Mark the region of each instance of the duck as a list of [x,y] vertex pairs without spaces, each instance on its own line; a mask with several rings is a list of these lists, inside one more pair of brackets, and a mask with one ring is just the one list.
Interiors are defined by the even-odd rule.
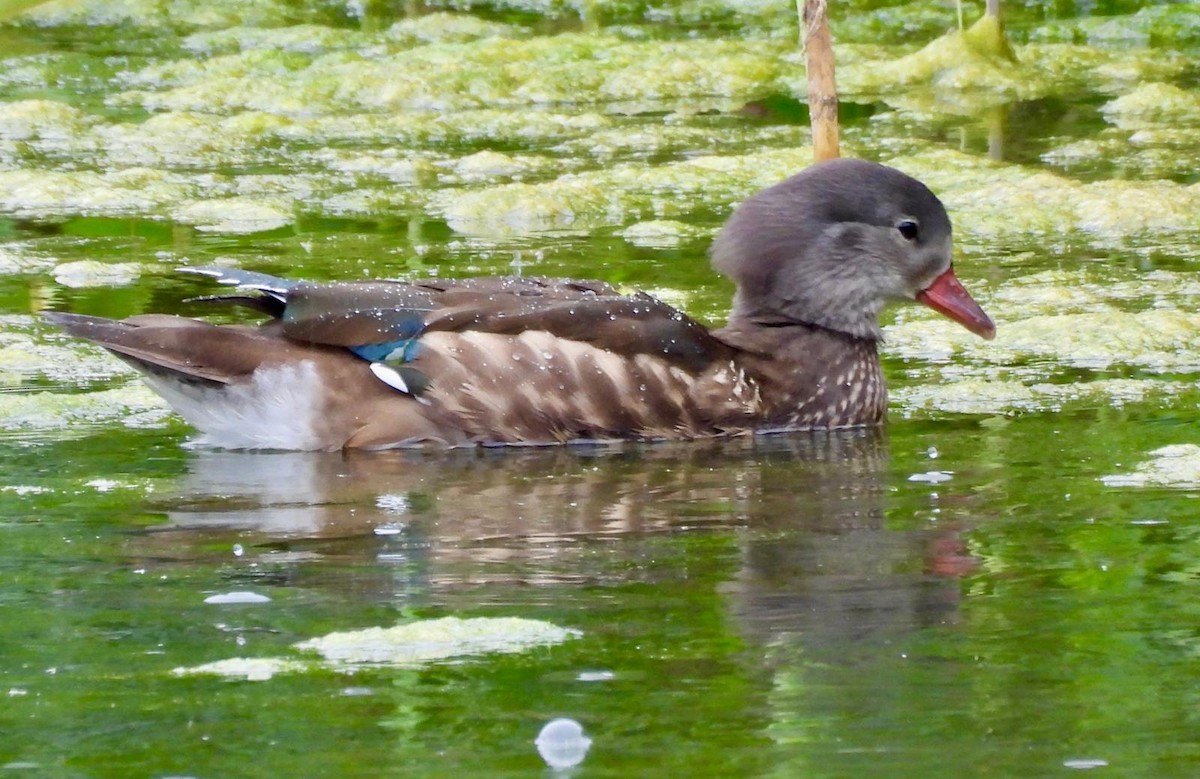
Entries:
[[988,340],[996,326],[959,281],[952,266],[952,223],[941,201],[920,181],[894,168],[858,158],[817,163],[741,202],[717,234],[709,251],[712,267],[737,285],[727,323],[712,329],[644,291],[626,294],[602,281],[522,277],[311,282],[229,267],[180,268],[234,288],[194,300],[250,308],[265,319],[256,324],[215,324],[202,319],[153,313],[117,320],[65,312],[45,312],[45,318],[71,335],[96,343],[130,365],[180,416],[203,434],[199,442],[226,449],[324,450],[555,444],[625,440],[689,439],[876,426],[884,423],[888,397],[879,356],[881,311],[889,302],[921,302]]

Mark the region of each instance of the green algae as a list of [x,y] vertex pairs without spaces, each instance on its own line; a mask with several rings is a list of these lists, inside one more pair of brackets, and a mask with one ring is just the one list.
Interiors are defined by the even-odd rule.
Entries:
[[353,189],[324,196],[320,201],[307,204],[309,212],[320,215],[343,218],[352,218],[393,216],[399,213],[419,211],[428,199],[428,194],[419,189],[401,189],[394,186],[385,187],[360,186]]
[[680,216],[698,208],[726,206],[786,177],[811,162],[811,149],[791,149],[732,156],[707,156],[656,166],[633,164],[614,165],[601,170],[570,174],[540,184],[506,184],[460,193],[449,191],[436,199],[433,206],[454,230],[466,233],[505,234],[568,229],[592,229],[649,217],[666,218]]
[[343,667],[383,664],[390,665],[416,665],[436,661],[485,654],[520,652],[534,647],[555,645],[578,637],[580,631],[562,628],[547,622],[514,617],[472,618],[443,617],[438,619],[423,620],[387,628],[372,628],[334,633],[295,644],[300,650],[317,652],[327,662]]
[[[1200,388],[1200,382],[1164,379],[1200,371],[1200,317],[1191,310],[1200,285],[1190,274],[1156,271],[1130,279],[1114,279],[1108,274],[1081,269],[1044,271],[1015,279],[994,289],[964,276],[964,282],[997,322],[996,340],[986,343],[926,309],[907,307],[896,310],[896,322],[886,328],[885,355],[904,359],[912,365],[903,383],[892,392],[892,404],[907,416],[935,413],[1000,413],[1043,412],[1144,403],[1167,404]],[[1137,378],[1106,376],[1105,371],[1138,370]],[[1071,371],[1099,372],[1090,378]]]
[[309,66],[313,58],[301,52],[257,49],[251,49],[234,53],[197,58],[186,58],[150,65],[126,76],[123,80],[128,84],[162,89],[201,82],[215,82],[227,85],[241,79],[278,78],[303,70]]
[[387,149],[377,153],[339,149],[320,149],[309,154],[307,159],[332,171],[353,175],[360,180],[367,177],[381,179],[401,186],[435,186],[439,177],[439,163],[445,160],[444,155],[434,155],[397,149]]
[[648,22],[690,25],[710,24],[723,21],[752,27],[756,29],[795,26],[795,10],[791,4],[780,0],[677,0],[658,4],[645,0],[434,0],[428,4],[433,7],[448,7],[456,9],[487,9],[497,12],[513,11],[553,19],[565,16],[580,17],[587,23],[595,24],[602,19],[613,25],[623,22]]
[[1093,138],[1064,144],[1041,154],[1041,160],[1070,172],[1079,171],[1090,176],[1105,174],[1136,179],[1188,179],[1195,174],[1195,166],[1191,158],[1200,148],[1200,132],[1170,129],[1162,130],[1141,130],[1131,133],[1125,130],[1110,129]]
[[386,38],[410,45],[443,42],[464,42],[492,38],[514,39],[526,37],[527,32],[523,27],[486,20],[467,14],[455,14],[442,12],[399,20],[385,31]]
[[192,225],[202,231],[240,234],[270,231],[292,223],[294,215],[290,202],[283,199],[266,200],[252,197],[230,197],[217,199],[199,200],[184,203],[171,210],[170,217],[179,223]]
[[776,77],[781,73],[780,47],[755,42],[708,40],[661,42],[626,41],[612,36],[569,34],[520,40],[494,37],[460,43],[433,43],[375,58],[336,52],[309,59],[295,53],[256,49],[202,61],[181,61],[148,68],[133,77],[133,83],[155,88],[128,90],[112,97],[114,105],[136,105],[151,110],[233,111],[247,109],[302,116],[361,110],[458,110],[534,104],[588,103],[618,100],[670,100],[702,96],[733,96],[750,99],[777,91]]
[[289,135],[295,125],[288,118],[260,112],[248,111],[227,118],[189,112],[166,112],[154,115],[139,123],[115,123],[96,127],[93,142],[79,137],[80,146],[90,146],[110,166],[119,164],[148,166],[198,168],[237,166],[260,162],[271,156],[274,142]]
[[[6,56],[0,48],[0,90],[18,99],[22,97],[37,99],[45,98],[50,94],[88,95],[109,91],[117,79],[131,68],[130,57],[98,58],[85,52],[73,51],[42,52],[23,55],[18,54]],[[8,29],[0,24],[0,36]],[[0,37],[0,47],[6,42]]]
[[149,168],[128,168],[109,172],[32,170],[28,169],[0,171],[0,211],[20,216],[41,218],[70,215],[115,215],[160,213],[168,206],[184,200],[196,190],[195,183],[180,175]]
[[[365,110],[426,108],[440,110],[490,106],[623,100],[662,101],[684,97],[719,96],[749,99],[787,89],[803,95],[803,63],[788,41],[732,40],[638,41],[605,34],[533,36],[521,28],[484,21],[466,14],[436,14],[399,21],[382,34],[307,24],[269,28],[248,25],[191,35],[184,44],[206,57],[150,65],[127,77],[135,88],[112,96],[114,105],[135,105],[154,110],[230,111],[252,109],[287,115],[328,114],[355,107]],[[838,47],[841,89],[848,94],[881,94],[903,86],[931,85],[943,92],[985,91],[1021,98],[1059,93],[1097,80],[1122,81],[1179,75],[1187,60],[1164,52],[1106,52],[1082,46],[1031,43],[1013,54],[986,15],[968,30],[949,33],[916,52],[897,58],[897,48],[848,44]]]
[[[461,110],[501,106],[602,102],[657,103],[717,97],[747,101],[786,91],[802,96],[806,91],[802,57],[787,41],[742,40],[637,41],[604,34],[565,34],[531,37],[522,31],[499,27],[478,30],[480,37],[411,38],[411,48],[395,51],[363,40],[358,48],[302,50],[286,46],[287,35],[276,48],[238,48],[231,54],[147,66],[128,79],[136,88],[113,95],[112,104],[150,109],[230,112],[247,109],[297,116],[337,113],[346,110]],[[889,95],[899,88],[931,87],[953,95],[974,93],[1023,99],[1067,92],[1100,82],[1112,90],[1141,79],[1177,77],[1187,66],[1186,58],[1151,51],[1109,52],[1068,44],[1031,44],[1010,52],[984,18],[968,31],[953,32],[908,55],[897,58],[895,47],[849,44],[838,47],[840,89],[850,95]],[[197,45],[228,51],[232,44],[204,40]]]
[[1046,271],[1011,281],[994,290],[985,285],[966,282],[998,321],[996,341],[985,344],[962,330],[947,326],[937,315],[918,308],[906,308],[897,314],[897,323],[887,328],[888,352],[911,358],[944,360],[955,354],[973,365],[1017,365],[1039,358],[1049,371],[1065,364],[1080,367],[1137,366],[1161,373],[1191,371],[1200,365],[1200,316],[1191,311],[1191,301],[1200,291],[1200,284],[1188,275],[1158,270],[1127,281],[1089,277],[1086,270]]
[[146,28],[205,27],[229,27],[243,25],[278,27],[311,19],[315,16],[334,15],[334,5],[322,2],[300,5],[280,0],[255,0],[226,4],[187,0],[50,0],[26,12],[19,20],[43,26],[64,26],[71,25]]
[[51,272],[55,282],[63,286],[73,288],[96,287],[116,287],[132,284],[141,276],[144,266],[139,263],[110,263],[91,260],[79,260],[56,265]]
[[1034,316],[1006,324],[1003,338],[988,359],[1000,362],[1012,362],[1030,357],[1052,359],[1056,364],[1088,368],[1106,368],[1116,364],[1135,365],[1159,372],[1190,371],[1200,367],[1200,315],[1180,311],[1152,310],[1134,312],[1110,311],[1084,314],[1061,314]]
[[44,253],[32,250],[27,246],[16,243],[0,243],[0,275],[23,274],[31,274],[46,270],[54,266],[56,262],[55,258]]
[[26,141],[34,139],[61,139],[74,137],[86,131],[87,127],[95,121],[79,109],[61,102],[42,99],[32,99],[0,104],[0,139]]
[[839,73],[839,83],[850,93],[878,92],[890,87],[927,83],[950,89],[985,88],[1016,95],[1031,87],[1028,76],[1005,41],[992,17],[984,16],[967,30],[954,30],[932,41],[919,50],[897,59],[867,60],[855,57],[848,68]]
[[401,146],[434,146],[440,148],[489,143],[499,145],[544,146],[586,137],[595,132],[613,128],[615,120],[594,111],[580,110],[570,112],[536,109],[514,111],[486,108],[454,112],[410,111],[399,113],[335,115],[297,120],[294,137],[321,144],[383,144]]
[[[247,174],[231,177],[200,173],[180,174],[158,167],[134,167],[102,173],[21,169],[0,171],[0,208],[25,216],[124,215],[136,213],[171,219],[210,231],[235,233],[271,230],[294,222],[297,206],[316,213],[370,216],[391,209],[422,211],[467,234],[514,235],[548,230],[614,227],[649,219],[673,219],[700,210],[724,210],[742,198],[803,168],[810,160],[809,150],[782,147],[748,154],[703,155],[659,164],[628,162],[545,177],[564,168],[548,156],[480,150],[457,157],[423,152],[322,150],[299,155],[325,169],[325,174]],[[1022,166],[986,161],[961,152],[930,148],[887,161],[927,182],[949,207],[959,235],[968,241],[1016,247],[1054,237],[1096,246],[1120,246],[1147,236],[1200,231],[1200,186],[1164,181],[1082,181]],[[219,118],[184,113],[155,116],[121,146],[107,142],[114,157],[122,147],[131,149],[131,162],[194,166],[217,159],[252,160],[263,136],[293,128],[293,123],[258,114]],[[1101,156],[1107,147],[1096,141],[1047,155],[1061,163]],[[606,135],[606,143],[619,136],[630,150],[644,129]],[[219,150],[187,145],[186,138],[213,139],[224,145]],[[776,131],[759,137],[804,139],[803,130]],[[96,149],[109,132],[100,129],[81,144]],[[428,125],[413,134],[431,133]],[[1164,152],[1162,165],[1174,159]]]
[[615,159],[663,157],[669,155],[715,154],[730,149],[755,149],[803,145],[808,142],[808,133],[792,125],[774,125],[751,127],[739,125],[715,126],[711,124],[691,124],[697,120],[678,112],[665,122],[652,124],[642,123],[625,126],[602,126],[587,134],[558,144],[553,151],[578,159],[592,159],[603,163]]
[[1013,246],[1023,237],[1027,241],[1071,235],[1084,242],[1098,246],[1123,245],[1139,236],[1175,232],[1192,233],[1200,229],[1200,187],[1167,181],[1108,181],[1086,182],[1021,166],[982,160],[960,152],[942,149],[915,154],[891,162],[926,182],[949,208],[957,231],[976,241],[983,240]]
[[958,377],[952,374],[942,376],[940,382],[896,388],[890,392],[890,404],[905,417],[951,414],[986,415],[1008,415],[1024,413],[1059,413],[1073,409],[1086,409],[1104,406],[1120,407],[1130,404],[1157,402],[1166,406],[1187,391],[1195,391],[1200,385],[1171,382],[1151,382],[1128,379],[1108,379],[1073,385],[1029,382],[998,378]]
[[1200,96],[1174,85],[1165,83],[1149,83],[1140,85],[1134,90],[1111,101],[1103,106],[1102,111],[1111,120],[1119,122],[1127,120],[1146,120],[1155,122],[1195,120],[1200,117]]
[[[895,57],[895,49],[868,44],[849,44],[837,50],[839,90],[848,95],[874,96],[909,111],[934,109],[967,115],[1014,99],[1027,100],[1055,95],[1067,96],[1086,91],[1118,93],[1145,80],[1163,80],[1182,77],[1190,66],[1187,58],[1180,53],[1151,49],[1108,51],[1075,44],[1034,43],[1008,48],[985,17],[967,31],[952,31],[910,54]],[[793,90],[803,94],[803,86],[791,81]]]
[[1130,178],[1190,178],[1194,173],[1193,157],[1200,148],[1200,134],[1192,126],[1200,116],[1200,96],[1171,83],[1150,81],[1139,85],[1103,105],[1100,112],[1111,125],[1090,138],[1065,143],[1045,153],[1042,160],[1065,167],[1085,167],[1091,171],[1111,169],[1123,171]]
[[250,681],[264,681],[278,674],[323,670],[350,672],[372,666],[415,667],[451,660],[462,660],[483,655],[517,653],[537,648],[552,646],[578,637],[581,632],[538,620],[511,617],[443,618],[416,621],[387,628],[377,627],[333,633],[296,643],[295,647],[303,652],[320,654],[322,662],[285,658],[232,658],[190,667],[175,668],[172,672],[175,676],[213,675]]
[[[809,163],[809,151],[783,146],[788,136],[803,140],[803,131],[777,128],[759,136],[783,147],[744,155],[703,156],[655,165],[630,162],[543,178],[564,168],[550,156],[477,151],[458,157],[423,152],[322,150],[299,155],[326,170],[326,174],[222,176],[174,173],[163,168],[263,159],[255,150],[267,145],[266,138],[296,129],[291,121],[256,112],[228,118],[173,112],[153,117],[125,135],[108,125],[75,139],[78,145],[115,158],[121,156],[138,166],[104,173],[17,169],[0,172],[0,208],[25,216],[148,214],[219,232],[254,232],[291,224],[297,205],[318,213],[370,216],[387,209],[422,210],[466,233],[518,234],[553,229],[615,226],[653,218],[674,218],[699,210],[722,210],[756,190],[789,176]],[[959,234],[969,241],[988,241],[1011,245],[1070,235],[1096,246],[1121,245],[1142,236],[1200,230],[1200,187],[1167,181],[1082,181],[1021,166],[985,161],[960,152],[930,149],[888,161],[927,182],[950,208]],[[645,127],[622,132],[604,131],[592,150],[604,158],[618,147],[630,154],[644,137],[648,154],[656,151]],[[1047,159],[1061,164],[1100,159],[1117,141],[1100,139],[1048,153]],[[430,117],[431,124],[407,123],[414,137],[432,138],[441,122]],[[550,129],[550,134],[583,132],[568,125]],[[1156,164],[1167,167],[1175,157],[1163,150]],[[682,142],[668,132],[666,144]],[[478,130],[460,126],[462,136]],[[474,117],[488,122],[495,113]]]
[[4,20],[28,10],[47,1],[48,0],[0,0],[0,20]]
[[[582,172],[583,182],[561,175],[594,162],[801,145],[806,134],[783,125],[716,124],[690,115],[689,102],[719,100],[724,111],[795,81],[803,69],[798,55],[782,44],[759,41],[632,41],[613,36],[569,34],[529,38],[527,31],[462,15],[440,14],[397,22],[384,36],[411,49],[398,51],[378,43],[379,34],[311,25],[282,29],[276,40],[245,26],[189,37],[193,49],[221,54],[148,65],[121,78],[134,88],[110,96],[111,106],[149,108],[158,112],[144,121],[103,121],[72,107],[43,100],[8,104],[0,115],[0,166],[13,168],[19,186],[37,174],[23,163],[37,159],[90,157],[100,169],[133,165],[148,169],[250,167],[307,159],[333,175],[294,175],[295,193],[256,191],[249,180],[156,173],[174,189],[151,184],[141,194],[84,176],[77,188],[70,177],[52,173],[20,214],[126,214],[138,208],[217,231],[254,231],[254,226],[213,215],[221,198],[273,196],[255,205],[264,229],[283,225],[296,204],[316,214],[374,216],[391,209],[418,210],[468,226],[479,221],[471,212],[498,202],[511,217],[503,232],[588,226],[619,226],[620,220],[677,216],[687,209],[724,209],[724,196],[744,197],[744,187],[726,187],[694,203],[687,203],[688,184],[676,187],[670,161],[636,176],[664,183],[632,182],[629,170]],[[856,69],[878,80],[873,88],[912,87],[888,98],[910,116],[930,94],[942,111],[957,94],[972,94],[982,86],[1008,95],[1011,78],[1042,95],[1048,82],[1074,83],[1107,69],[1144,77],[1144,63],[1165,59],[1055,45],[1022,46],[1016,64],[975,28],[931,44],[913,57],[894,61],[895,47],[857,47],[846,68],[852,85]],[[960,228],[970,239],[999,236],[998,209],[978,209],[971,198],[981,197],[1015,209],[1017,229],[1037,235],[1075,231],[1099,234],[1189,227],[1179,208],[1159,208],[1179,192],[1168,187],[1115,192],[1077,190],[1069,180],[1031,178],[1020,168],[1004,172],[998,185],[963,195]],[[630,111],[672,106],[672,121],[634,124],[594,111],[512,111],[495,107],[551,103],[610,103],[617,100]],[[458,156],[412,149],[484,142],[554,149],[551,155],[482,149]],[[960,66],[964,49],[1002,79],[975,83],[945,76],[943,66]],[[1068,148],[1047,157],[1067,166],[1102,159],[1111,146]],[[1166,152],[1146,153],[1137,162],[1174,174]],[[629,184],[640,192],[600,197],[598,188]],[[1124,196],[1146,207],[1123,212],[1113,204]],[[858,141],[883,148],[888,140],[867,134]],[[1090,221],[1073,200],[1099,209]],[[1169,57],[1159,70],[1173,74],[1178,64]],[[654,192],[674,190],[682,197],[654,198]],[[385,182],[414,188],[392,194]],[[466,191],[420,194],[428,187]],[[96,193],[92,202],[65,189]],[[311,151],[318,144],[339,144],[335,150]],[[527,188],[476,192],[508,184]],[[382,151],[360,147],[372,143],[392,146]],[[797,169],[776,169],[779,179]]]
[[41,391],[36,393],[0,393],[0,428],[10,433],[24,433],[53,431],[59,434],[84,435],[106,425],[124,425],[130,427],[160,426],[169,415],[160,398],[139,382],[124,387],[83,393],[65,393]]
[[1200,446],[1192,444],[1178,444],[1157,449],[1149,452],[1152,458],[1137,465],[1132,472],[1102,476],[1099,480],[1107,486],[1114,487],[1160,487],[1194,489],[1200,486]]
[[[380,43],[379,36],[368,36],[356,30],[313,24],[299,24],[286,27],[274,27],[270,28],[243,26],[194,33],[182,39],[181,44],[183,48],[196,54],[210,57],[246,51],[267,49],[312,55],[339,50],[353,50]],[[141,79],[146,79],[150,73],[143,73]],[[169,65],[161,70],[169,73]]]
[[939,37],[956,24],[956,14],[944,3],[917,1],[891,5],[859,7],[852,9],[833,9],[830,21],[835,40],[845,42],[880,44],[890,44],[912,42],[925,42]]
[[1086,42],[1091,45],[1166,46],[1200,42],[1200,9],[1193,4],[1151,4],[1130,14],[1085,16],[1042,24],[1030,32],[1031,40],[1081,43]]
[[[26,314],[0,316],[0,384],[8,388],[18,388],[29,380],[35,380],[56,385],[75,386],[118,379],[128,379],[134,372],[103,350],[53,332],[47,337],[47,328]],[[38,394],[1,396],[9,400],[20,397],[26,398],[18,401],[23,409],[32,412],[36,407]],[[139,389],[134,394],[144,398]]]
[[266,658],[230,658],[190,667],[180,667],[173,669],[172,673],[177,676],[211,675],[229,679],[235,679],[247,681],[266,681],[277,675],[287,673],[299,673],[311,670],[311,664],[299,660],[280,658],[264,657]]
[[649,220],[635,223],[621,231],[621,236],[630,243],[637,246],[661,248],[675,247],[708,234],[694,226],[675,220]]
[[510,155],[494,151],[484,150],[451,161],[446,165],[447,173],[442,179],[448,183],[459,184],[490,184],[500,181],[517,181],[562,169],[555,161],[547,157],[528,155]]

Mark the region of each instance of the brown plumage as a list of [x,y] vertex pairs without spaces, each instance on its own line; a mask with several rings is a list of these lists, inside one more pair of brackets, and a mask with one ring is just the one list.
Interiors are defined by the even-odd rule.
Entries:
[[272,317],[260,327],[220,326],[182,317],[149,314],[119,321],[61,313],[46,314],[70,333],[97,342],[141,371],[149,384],[215,445],[236,448],[327,449],[421,445],[536,444],[615,438],[663,439],[879,424],[885,416],[886,394],[877,353],[879,311],[888,300],[917,298],[988,338],[994,326],[956,281],[950,266],[950,223],[939,201],[919,182],[893,169],[863,161],[843,160],[818,165],[753,197],[736,210],[713,245],[713,263],[739,284],[728,325],[712,331],[644,293],[624,296],[605,283],[542,279],[477,279],[316,284],[284,280],[253,272],[212,268],[193,269],[239,290],[207,299],[245,305]]

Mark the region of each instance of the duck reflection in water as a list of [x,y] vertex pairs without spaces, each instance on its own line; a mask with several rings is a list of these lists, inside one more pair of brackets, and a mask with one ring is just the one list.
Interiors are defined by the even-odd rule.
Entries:
[[895,483],[907,483],[889,472],[887,435],[876,428],[809,434],[691,442],[489,451],[343,453],[196,451],[175,495],[162,503],[170,522],[138,539],[136,553],[164,558],[213,556],[214,538],[229,535],[253,556],[282,563],[288,583],[338,587],[313,564],[287,569],[287,563],[362,557],[374,563],[353,586],[355,597],[440,602],[446,593],[481,583],[558,584],[613,579],[612,583],[654,578],[655,572],[637,565],[595,566],[586,552],[607,539],[605,557],[618,558],[651,534],[740,530],[735,539],[740,568],[721,587],[723,596],[745,635],[769,643],[775,635],[802,633],[814,640],[834,643],[908,630],[950,618],[958,598],[958,583],[935,573],[953,570],[942,557],[957,555],[955,532],[923,528],[891,529],[884,523]]

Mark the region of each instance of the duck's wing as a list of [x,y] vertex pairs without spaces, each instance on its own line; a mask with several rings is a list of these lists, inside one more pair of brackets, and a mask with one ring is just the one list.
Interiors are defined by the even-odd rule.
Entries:
[[582,343],[626,358],[645,355],[691,371],[700,371],[715,360],[729,357],[733,349],[690,317],[644,292],[625,296],[604,282],[530,278],[486,278],[448,280],[317,283],[287,281],[259,273],[208,268],[196,271],[238,287],[237,293],[206,298],[249,306],[280,319],[282,336],[301,342],[349,348],[364,359],[396,363],[409,361],[419,349],[419,338],[431,332],[489,333],[514,336],[530,331],[544,332],[556,338]]

